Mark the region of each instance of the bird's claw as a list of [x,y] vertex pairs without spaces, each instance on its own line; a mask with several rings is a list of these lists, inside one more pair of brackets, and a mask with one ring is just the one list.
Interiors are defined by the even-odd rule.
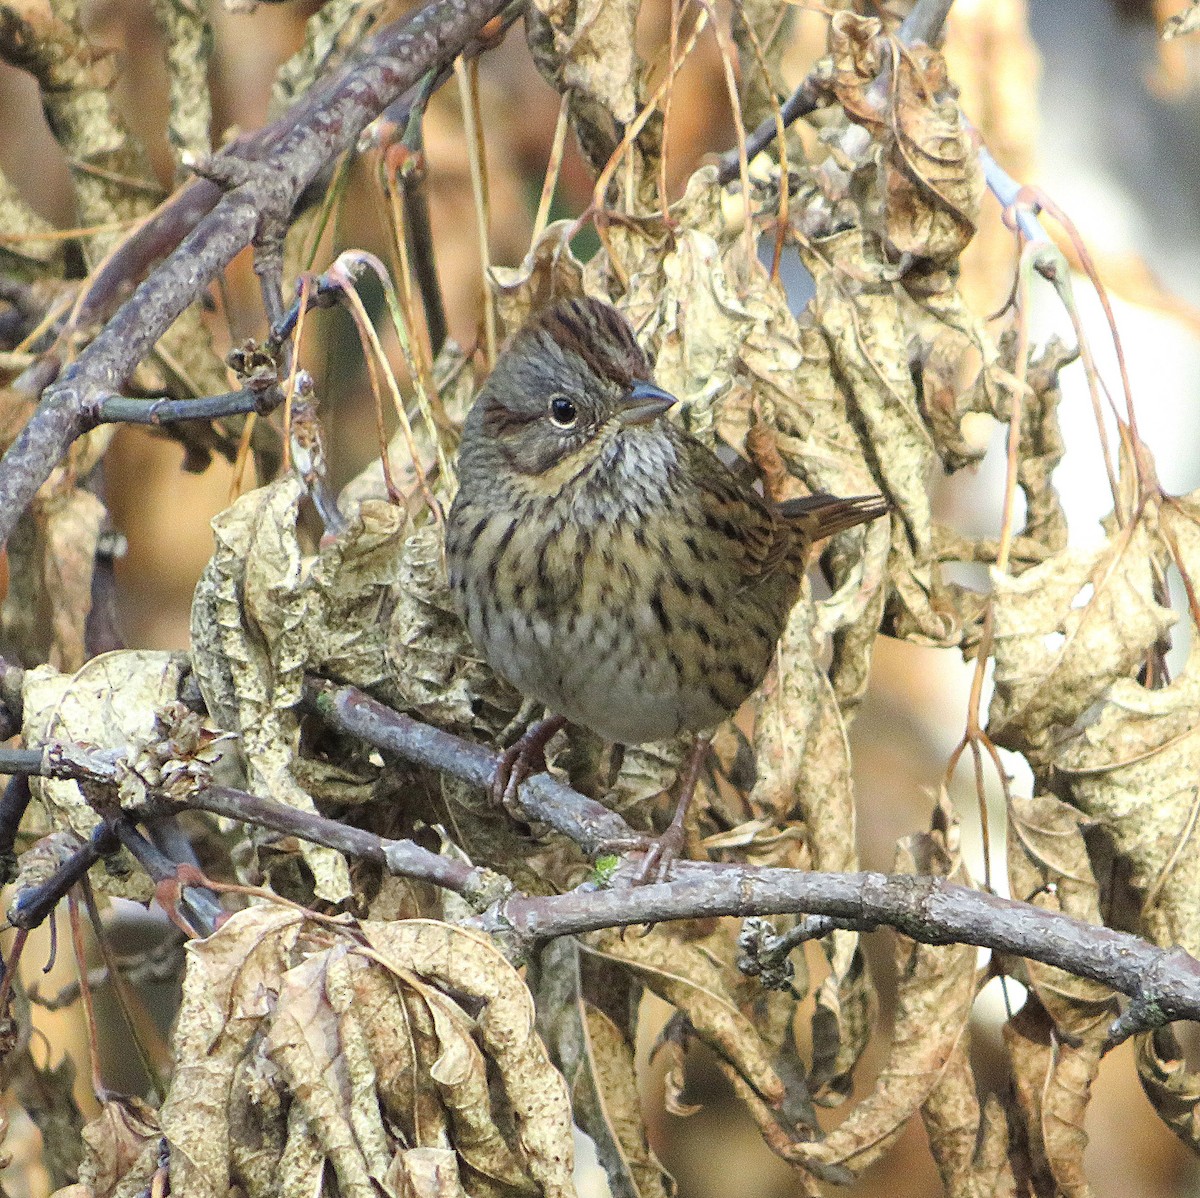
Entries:
[[498,764],[491,786],[491,797],[496,804],[510,811],[518,789],[525,780],[534,774],[545,771],[547,767],[543,748],[528,750],[523,738],[504,751]]
[[647,841],[645,857],[635,882],[638,886],[668,881],[671,867],[682,854],[684,846],[684,827],[680,824],[672,823],[661,835]]
[[554,716],[540,721],[527,730],[517,741],[502,753],[492,780],[490,790],[494,802],[512,812],[518,789],[527,778],[547,770],[545,748],[549,742],[566,723],[565,718]]
[[623,855],[631,853],[645,853],[644,858],[632,883],[635,887],[668,881],[671,867],[682,855],[685,839],[683,826],[672,824],[661,835],[641,835],[605,841],[602,846],[603,852]]

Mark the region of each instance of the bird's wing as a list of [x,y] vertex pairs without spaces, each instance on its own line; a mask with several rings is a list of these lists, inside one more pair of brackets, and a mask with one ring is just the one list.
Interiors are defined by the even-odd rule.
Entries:
[[794,535],[788,521],[782,517],[780,511],[740,481],[717,458],[698,446],[709,460],[703,463],[692,473],[698,484],[700,507],[707,533],[723,544],[722,557],[745,582],[761,579],[787,559],[793,548]]
[[701,511],[709,533],[725,543],[724,557],[747,583],[765,578],[786,562],[792,570],[803,570],[811,544],[887,513],[891,506],[882,495],[842,498],[820,493],[774,505],[743,483],[700,443],[692,441],[690,477],[698,481]]

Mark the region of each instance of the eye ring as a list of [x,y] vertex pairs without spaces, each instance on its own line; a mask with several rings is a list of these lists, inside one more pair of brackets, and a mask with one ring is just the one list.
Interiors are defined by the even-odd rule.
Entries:
[[555,395],[548,402],[548,413],[550,421],[559,429],[568,430],[575,428],[578,416],[576,405],[567,397],[562,395]]

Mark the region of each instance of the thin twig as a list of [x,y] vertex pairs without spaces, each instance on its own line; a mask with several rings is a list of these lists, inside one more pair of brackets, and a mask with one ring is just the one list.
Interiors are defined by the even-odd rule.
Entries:
[[[802,117],[810,114],[829,101],[831,97],[828,87],[815,70],[807,76],[783,104],[778,118],[773,114],[765,119],[745,140],[744,151],[747,159],[752,159],[771,145],[782,127],[786,128]],[[954,0],[920,0],[899,29],[897,36],[902,45],[909,46],[919,42],[930,44],[937,40]],[[742,146],[721,155],[718,161],[718,182],[725,186],[738,177]]]
[[[5,544],[30,501],[87,426],[86,419],[99,400],[116,392],[180,314],[263,228],[288,219],[308,186],[344,151],[354,145],[364,126],[417,83],[433,65],[450,61],[468,47],[480,29],[503,7],[503,0],[437,0],[401,22],[389,25],[370,38],[350,62],[298,102],[280,121],[245,141],[237,140],[209,162],[230,186],[224,193],[213,182],[187,189],[188,203],[200,218],[168,257],[158,265],[91,343],[46,392],[39,407],[0,461],[0,542]],[[177,213],[153,225],[155,236],[173,237],[182,227]],[[135,266],[146,261],[142,252],[130,255]]]

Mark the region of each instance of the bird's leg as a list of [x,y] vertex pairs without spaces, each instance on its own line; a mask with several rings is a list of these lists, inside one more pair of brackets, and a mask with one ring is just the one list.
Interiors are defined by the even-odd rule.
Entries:
[[503,752],[491,784],[491,791],[494,801],[507,807],[523,781],[532,775],[546,770],[545,749],[550,740],[569,723],[565,717],[555,715],[536,722],[511,746]]
[[711,741],[709,736],[697,735],[686,759],[682,779],[682,785],[674,814],[670,824],[662,834],[648,843],[648,851],[638,878],[638,884],[667,880],[671,864],[678,858],[684,846],[686,818]]

